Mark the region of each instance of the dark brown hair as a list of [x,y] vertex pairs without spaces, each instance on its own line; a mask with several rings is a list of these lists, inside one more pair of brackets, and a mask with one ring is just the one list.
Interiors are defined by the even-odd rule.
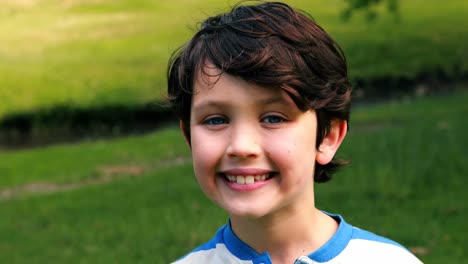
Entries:
[[[332,120],[336,119],[349,121],[351,88],[347,73],[346,59],[341,49],[336,43],[307,13],[296,10],[285,4],[276,2],[262,2],[256,5],[237,5],[228,13],[210,17],[203,22],[200,28],[190,41],[174,52],[170,60],[167,74],[168,80],[168,99],[172,108],[185,125],[185,134],[190,140],[190,114],[194,80],[199,73],[204,71],[207,61],[224,72],[261,86],[282,89],[287,92],[302,112],[312,108],[316,111],[318,123],[317,134],[317,147],[330,129]],[[316,164],[314,180],[318,182],[328,181],[337,168],[347,163],[334,159],[326,165]]]

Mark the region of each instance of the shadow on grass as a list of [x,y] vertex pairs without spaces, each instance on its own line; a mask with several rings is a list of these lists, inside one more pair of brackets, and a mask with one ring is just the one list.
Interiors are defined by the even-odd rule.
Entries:
[[[30,112],[13,113],[0,120],[0,149],[13,149],[37,147],[58,143],[79,141],[85,139],[107,138],[135,134],[141,134],[153,131],[164,126],[176,123],[176,118],[169,107],[162,102],[154,102],[142,105],[108,105],[84,107],[79,107],[71,105],[62,105]],[[368,105],[395,99],[414,96],[418,97],[437,94],[451,93],[460,86],[465,88],[468,81],[468,72],[461,71],[461,66],[456,66],[451,74],[441,69],[421,73],[412,78],[388,76],[370,79],[353,79],[353,105]]]
[[55,143],[68,142],[74,142],[85,139],[108,137],[113,137],[131,134],[141,134],[149,132],[175,121],[176,119],[170,109],[161,103],[150,103],[143,105],[112,105],[94,106],[85,108],[68,105],[61,105],[32,112],[24,112],[11,114],[0,121],[0,148],[5,149],[11,149],[37,147]]

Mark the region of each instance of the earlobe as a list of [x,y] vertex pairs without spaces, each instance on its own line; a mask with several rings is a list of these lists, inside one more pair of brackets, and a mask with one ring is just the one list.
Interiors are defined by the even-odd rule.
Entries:
[[186,142],[189,147],[191,146],[190,143],[189,135],[187,135],[184,122],[181,119],[179,122],[179,126],[182,133]]
[[329,163],[333,158],[338,149],[345,137],[347,132],[347,121],[341,120],[332,120],[330,130],[324,138],[322,142],[318,148],[318,151],[316,155],[316,160],[319,164],[324,165]]

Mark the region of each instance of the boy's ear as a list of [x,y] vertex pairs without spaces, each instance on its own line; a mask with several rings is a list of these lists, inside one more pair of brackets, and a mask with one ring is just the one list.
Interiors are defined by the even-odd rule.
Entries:
[[181,131],[188,146],[190,147],[190,141],[187,134],[186,135],[185,125],[183,121],[181,119],[179,122],[179,126]]
[[318,146],[318,151],[316,155],[316,160],[319,164],[324,165],[329,163],[333,158],[338,149],[346,135],[347,131],[347,121],[341,120],[332,120],[330,128],[327,135],[323,139],[319,147]]

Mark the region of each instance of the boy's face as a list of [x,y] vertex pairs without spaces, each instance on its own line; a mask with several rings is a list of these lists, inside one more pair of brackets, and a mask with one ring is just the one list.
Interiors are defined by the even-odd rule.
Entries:
[[[287,94],[280,89],[272,89],[257,86],[224,73],[219,77],[199,76],[194,84],[195,93],[192,100],[190,123],[192,152],[195,176],[204,193],[232,216],[251,217],[256,218],[279,212],[285,209],[301,209],[301,206],[313,207],[313,180],[314,166],[317,154],[315,141],[317,126],[316,113],[311,110],[302,113]],[[207,69],[208,74],[216,74],[220,72],[216,69]]]

